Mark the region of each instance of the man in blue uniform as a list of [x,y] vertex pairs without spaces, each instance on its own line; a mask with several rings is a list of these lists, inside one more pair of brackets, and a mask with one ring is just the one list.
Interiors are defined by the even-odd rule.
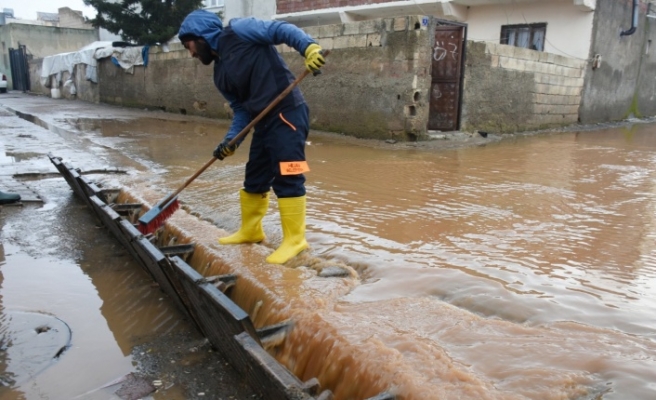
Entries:
[[[206,65],[214,64],[214,84],[229,103],[234,113],[232,123],[224,139],[212,153],[220,160],[233,154],[239,144],[231,146],[227,143],[275,99],[295,79],[274,46],[284,43],[298,51],[305,59],[305,64],[309,71],[317,71],[325,62],[319,45],[302,30],[291,24],[279,21],[265,21],[252,18],[235,18],[225,27],[215,14],[202,10],[196,10],[189,14],[182,23],[178,36],[191,55]],[[222,244],[256,243],[265,238],[261,223],[269,204],[269,194],[271,187],[278,199],[283,235],[282,244],[265,260],[274,264],[283,264],[308,247],[305,236],[306,197],[304,172],[308,170],[305,155],[305,143],[309,129],[309,110],[299,89],[295,89],[255,125],[245,175],[244,186],[240,191],[241,227],[236,233],[218,240]]]

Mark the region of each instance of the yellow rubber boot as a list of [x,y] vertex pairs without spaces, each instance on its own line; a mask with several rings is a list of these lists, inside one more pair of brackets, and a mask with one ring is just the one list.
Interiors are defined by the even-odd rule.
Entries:
[[282,264],[297,255],[308,247],[305,237],[306,218],[306,196],[291,198],[278,198],[283,236],[282,244],[265,260],[269,263],[274,264]]
[[269,201],[269,193],[249,193],[241,188],[240,193],[241,216],[242,220],[240,229],[235,233],[229,236],[218,239],[220,244],[228,244],[255,243],[264,240],[265,236],[262,226],[262,220],[268,209]]

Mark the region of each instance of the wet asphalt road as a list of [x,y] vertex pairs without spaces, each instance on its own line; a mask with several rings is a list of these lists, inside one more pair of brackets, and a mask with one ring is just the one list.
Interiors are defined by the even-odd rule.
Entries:
[[[477,143],[480,147],[441,152],[414,151],[425,143],[354,146],[316,135],[308,148],[313,170],[310,183],[313,200],[308,213],[308,237],[314,256],[344,260],[363,278],[346,294],[333,295],[325,281],[320,282],[321,315],[342,337],[349,336],[350,356],[366,349],[373,330],[380,346],[357,361],[390,366],[377,357],[390,351],[405,355],[398,367],[391,367],[385,382],[393,381],[401,368],[407,368],[406,383],[416,378],[418,390],[451,388],[448,398],[550,398],[556,395],[565,398],[647,398],[654,381],[653,319],[648,314],[654,301],[653,203],[654,124],[639,123],[620,129],[593,128],[519,139],[489,146],[494,136],[435,141],[428,145],[448,149]],[[183,116],[12,94],[0,100],[7,114],[2,119],[2,178],[6,183],[19,185],[26,198],[40,196],[43,203],[25,204],[23,215],[6,206],[1,213],[4,256],[0,294],[5,317],[24,311],[47,313],[63,320],[72,328],[71,344],[57,361],[18,386],[28,397],[93,398],[118,391],[117,385],[99,389],[132,371],[149,371],[147,381],[162,380],[166,398],[213,398],[224,389],[207,385],[218,383],[223,375],[202,357],[212,354],[119,248],[99,245],[106,236],[86,221],[85,211],[45,157],[49,151],[104,179],[122,171],[140,190],[170,187],[189,175],[194,166],[206,160],[222,124]],[[239,187],[245,151],[204,174],[184,196],[188,206],[226,231],[237,228],[240,219],[234,195]],[[421,368],[435,365],[459,373],[461,383],[444,386],[450,378]],[[275,244],[278,221],[271,212],[263,222],[269,238]],[[158,120],[156,132],[134,129],[137,120]],[[305,269],[288,270],[282,293]],[[307,339],[302,344],[319,352],[327,348],[326,341],[310,346]],[[240,381],[225,372],[234,391]],[[88,125],[101,121],[101,136]],[[322,328],[309,323],[304,328],[310,333]],[[248,392],[225,397],[248,398]]]
[[0,190],[20,194],[23,200],[19,204],[0,206],[0,399],[114,399],[123,398],[186,399],[200,398],[249,399],[258,397],[217,352],[213,351],[193,325],[165,298],[149,277],[110,234],[102,228],[49,161],[48,152],[72,161],[77,168],[102,174],[115,174],[117,165],[139,168],[121,155],[61,128],[64,119],[108,114],[129,117],[153,114],[148,112],[95,105],[10,92],[0,97]]

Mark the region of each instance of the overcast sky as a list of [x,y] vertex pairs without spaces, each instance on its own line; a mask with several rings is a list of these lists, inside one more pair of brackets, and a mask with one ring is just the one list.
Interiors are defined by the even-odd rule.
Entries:
[[0,9],[9,8],[14,10],[14,17],[22,19],[31,19],[33,20],[37,18],[37,12],[57,13],[58,8],[63,7],[68,7],[73,10],[82,11],[84,16],[92,18],[95,17],[95,9],[92,7],[84,5],[83,0],[0,0]]

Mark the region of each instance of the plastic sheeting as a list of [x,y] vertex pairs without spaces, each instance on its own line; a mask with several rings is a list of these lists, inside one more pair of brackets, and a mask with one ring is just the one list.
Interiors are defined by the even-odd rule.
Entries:
[[144,61],[144,49],[146,54],[148,50],[148,46],[141,46],[137,47],[119,47],[101,48],[96,51],[95,59],[100,59],[108,57],[112,57],[113,62],[124,69],[130,71],[136,65],[147,65],[147,55],[146,56]]
[[111,56],[113,61],[116,60],[119,66],[124,69],[129,70],[136,65],[147,65],[147,61],[148,57],[142,54],[148,51],[148,46],[122,47],[113,47],[111,42],[95,42],[88,45],[76,52],[64,53],[51,56],[45,57],[43,61],[40,78],[41,84],[46,87],[51,87],[51,77],[55,76],[55,82],[61,83],[61,74],[68,71],[71,76],[71,80],[74,73],[74,69],[77,64],[86,64],[87,66],[85,79],[98,84],[97,71],[97,60]]

